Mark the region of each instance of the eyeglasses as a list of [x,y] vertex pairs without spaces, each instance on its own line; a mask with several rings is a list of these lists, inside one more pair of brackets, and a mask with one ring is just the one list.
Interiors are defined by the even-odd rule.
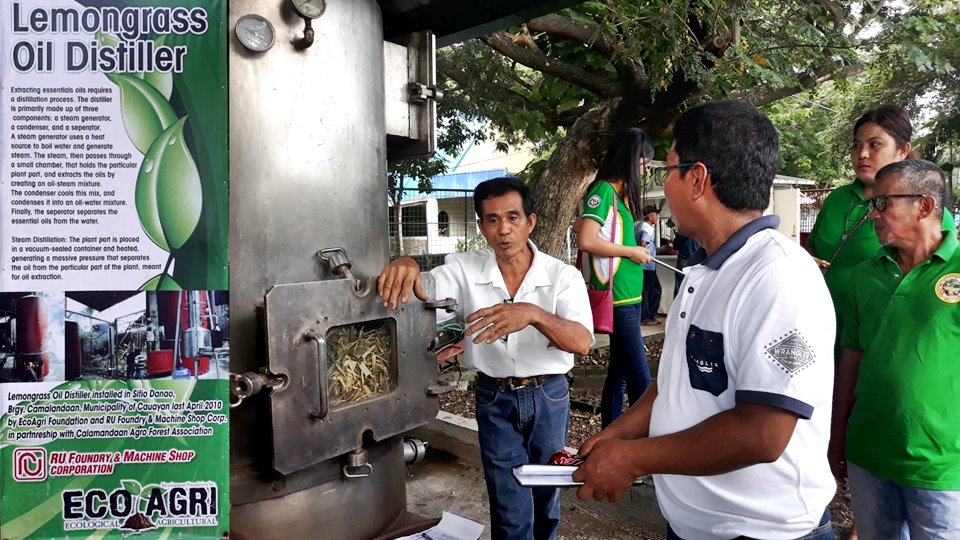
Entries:
[[[652,170],[652,175],[655,185],[660,186],[664,186],[667,178],[671,170],[676,169],[685,169],[694,166],[697,162],[686,162],[676,165],[659,167]],[[707,170],[709,174],[709,167]]]
[[923,198],[928,195],[913,193],[915,194],[890,194],[877,196],[868,200],[872,209],[878,212],[884,212],[888,206],[889,200],[896,198]]

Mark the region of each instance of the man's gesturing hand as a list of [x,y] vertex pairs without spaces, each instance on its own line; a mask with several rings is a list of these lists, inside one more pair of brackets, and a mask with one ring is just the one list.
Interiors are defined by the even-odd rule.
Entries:
[[542,310],[533,304],[525,303],[502,303],[486,308],[480,309],[466,317],[465,322],[471,324],[466,330],[467,335],[479,334],[472,340],[475,345],[483,342],[492,343],[504,336],[522,329],[536,322]]

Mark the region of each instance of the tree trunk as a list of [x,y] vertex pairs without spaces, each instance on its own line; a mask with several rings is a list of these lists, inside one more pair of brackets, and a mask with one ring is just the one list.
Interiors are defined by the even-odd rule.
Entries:
[[533,192],[538,218],[537,226],[531,236],[540,251],[560,258],[563,253],[567,230],[576,213],[586,189],[595,176],[597,168],[611,136],[620,130],[635,124],[637,119],[619,98],[600,103],[582,115],[569,130],[552,154],[537,180]]

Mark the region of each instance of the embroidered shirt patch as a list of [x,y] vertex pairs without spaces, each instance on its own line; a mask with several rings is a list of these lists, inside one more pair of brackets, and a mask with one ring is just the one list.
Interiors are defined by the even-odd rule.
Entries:
[[794,330],[782,336],[781,336],[766,347],[766,353],[773,360],[786,372],[792,376],[814,362],[815,356],[812,350],[806,343],[798,331]]
[[960,274],[956,273],[951,273],[943,276],[938,280],[935,286],[935,292],[938,298],[944,302],[949,303],[960,303]]
[[587,202],[587,206],[590,208],[595,208],[599,207],[601,200],[601,199],[598,195],[594,195],[589,198]]

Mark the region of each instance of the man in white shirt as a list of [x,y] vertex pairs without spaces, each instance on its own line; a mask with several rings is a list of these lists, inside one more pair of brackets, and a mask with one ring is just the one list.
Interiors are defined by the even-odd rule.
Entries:
[[147,347],[146,348],[147,351],[151,351],[156,350],[155,344],[156,342],[156,332],[152,323],[148,323],[145,333],[145,338]]
[[654,474],[658,503],[669,524],[667,539],[700,540],[742,538],[833,540],[828,507],[836,489],[826,457],[830,426],[833,371],[834,310],[819,271],[801,247],[776,231],[777,217],[764,215],[778,163],[777,134],[771,123],[751,105],[729,101],[702,104],[681,115],[674,128],[675,140],[660,178],[677,229],[704,246],[689,262],[680,292],[670,311],[657,380],[635,406],[579,449],[588,458],[573,477],[584,482],[577,496],[616,500],[639,475]]
[[[641,325],[655,325],[659,324],[657,317],[661,300],[662,288],[656,270],[656,263],[652,261],[643,264],[643,280],[641,316]],[[638,226],[637,245],[647,248],[651,254],[657,254],[657,249],[655,238],[655,225],[659,219],[659,209],[655,206],[649,205],[642,208],[643,220]]]
[[[512,476],[512,467],[530,463],[543,464],[564,446],[569,418],[569,390],[565,375],[573,366],[573,353],[586,354],[592,342],[592,316],[584,280],[577,269],[541,252],[527,239],[537,223],[528,187],[514,178],[500,178],[482,182],[475,190],[474,201],[480,229],[491,249],[447,255],[444,265],[433,269],[437,298],[454,297],[458,302],[457,315],[465,317],[467,336],[465,354],[466,363],[477,370],[476,413],[481,454],[490,505],[492,539],[554,539],[560,515],[559,496],[555,488],[522,488]],[[411,293],[426,301],[420,286],[420,268],[412,258],[402,257],[389,264],[378,278],[378,289],[387,307],[394,309],[409,299]]]

